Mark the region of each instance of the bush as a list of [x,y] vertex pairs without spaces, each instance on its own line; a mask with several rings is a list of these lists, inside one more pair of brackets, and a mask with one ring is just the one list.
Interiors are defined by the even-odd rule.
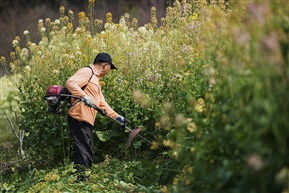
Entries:
[[[231,5],[232,12],[222,10],[218,7],[212,6],[203,9],[200,15],[202,44],[205,46],[204,53],[209,62],[206,68],[209,74],[212,86],[208,91],[203,102],[204,112],[199,112],[198,119],[193,120],[196,128],[192,131],[192,123],[186,124],[177,131],[183,134],[177,136],[179,157],[187,163],[183,169],[182,175],[176,178],[178,182],[178,191],[184,192],[275,192],[288,191],[288,141],[289,137],[288,126],[288,99],[288,45],[288,18],[285,13],[289,10],[287,5],[281,8],[279,3],[246,3]],[[195,109],[199,105],[198,101],[195,105]],[[189,140],[183,140],[185,135]]]

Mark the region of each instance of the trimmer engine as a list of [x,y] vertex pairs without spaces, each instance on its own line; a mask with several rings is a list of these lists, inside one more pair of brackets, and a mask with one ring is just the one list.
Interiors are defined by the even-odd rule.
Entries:
[[49,109],[51,112],[58,113],[61,107],[65,105],[63,104],[67,104],[68,100],[67,100],[70,95],[69,91],[65,87],[57,85],[51,85],[53,86],[49,86],[46,93],[46,96],[42,97],[46,100],[49,107]]

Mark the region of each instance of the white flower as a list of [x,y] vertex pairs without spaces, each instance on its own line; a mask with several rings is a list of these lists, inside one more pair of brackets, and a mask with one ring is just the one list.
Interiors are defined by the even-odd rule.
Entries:
[[30,66],[26,65],[28,66],[25,66],[25,69],[27,72],[31,70]]
[[18,44],[19,43],[18,40],[13,40],[12,43],[13,47],[16,47]]
[[79,28],[78,26],[75,30],[75,32],[80,32],[81,30],[80,26]]
[[144,27],[140,27],[139,26],[138,31],[143,34],[147,32],[146,28]]
[[105,23],[104,28],[109,31],[112,31],[116,29],[116,26],[114,24],[110,23]]
[[45,26],[44,28],[43,26],[41,29],[41,32],[45,32],[46,30]]
[[24,35],[28,35],[29,33],[28,29],[27,31],[26,29],[23,33]]
[[56,19],[55,22],[55,24],[60,24],[60,20],[58,19]]
[[20,56],[24,58],[28,57],[28,53],[29,53],[27,48],[23,48],[21,51]]
[[121,17],[119,22],[120,26],[125,26],[126,25],[124,17]]
[[59,70],[55,70],[57,69],[53,70],[54,75],[55,74],[59,74]]
[[51,33],[48,35],[53,36],[55,35],[55,32],[51,31],[53,32],[49,32]]
[[43,19],[39,19],[38,23],[43,23]]

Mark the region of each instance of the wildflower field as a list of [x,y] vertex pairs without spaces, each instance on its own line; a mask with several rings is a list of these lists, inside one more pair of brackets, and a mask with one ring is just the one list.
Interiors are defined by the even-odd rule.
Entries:
[[[125,13],[118,23],[112,23],[113,13],[107,13],[105,22],[93,17],[94,0],[89,0],[89,11],[76,14],[62,6],[59,19],[52,21],[48,18],[38,22],[38,30],[42,41],[35,43],[29,40],[29,31],[24,31],[26,39],[22,40],[16,36],[12,43],[14,48],[10,55],[11,63],[7,63],[5,58],[1,57],[1,64],[10,68],[13,75],[13,83],[18,89],[16,100],[18,109],[20,128],[25,131],[24,150],[29,164],[22,168],[12,167],[10,172],[2,173],[0,189],[5,192],[209,192],[262,193],[289,192],[289,99],[289,5],[284,1],[271,2],[267,1],[258,2],[240,1],[235,2],[219,1],[177,1],[166,10],[166,16],[158,21],[155,8],[151,7],[151,22],[138,27],[138,21]],[[95,158],[88,182],[77,182],[73,174],[72,144],[65,117],[61,115],[49,114],[43,97],[49,85],[63,85],[76,70],[92,63],[95,55],[100,52],[108,52],[119,70],[112,71],[100,82],[107,101],[115,110],[132,122],[131,128],[142,127],[141,135],[152,143],[138,137],[134,139],[131,146],[127,148],[128,133],[107,119],[98,115],[95,127]],[[20,42],[26,42],[27,47],[20,47]]]

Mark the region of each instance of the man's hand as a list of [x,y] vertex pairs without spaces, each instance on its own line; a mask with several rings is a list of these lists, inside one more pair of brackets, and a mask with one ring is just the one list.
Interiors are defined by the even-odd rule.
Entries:
[[83,97],[83,100],[86,106],[91,107],[92,107],[94,103],[93,102],[91,97],[87,96]]
[[123,116],[118,115],[116,118],[116,120],[120,123],[124,123],[125,119]]

